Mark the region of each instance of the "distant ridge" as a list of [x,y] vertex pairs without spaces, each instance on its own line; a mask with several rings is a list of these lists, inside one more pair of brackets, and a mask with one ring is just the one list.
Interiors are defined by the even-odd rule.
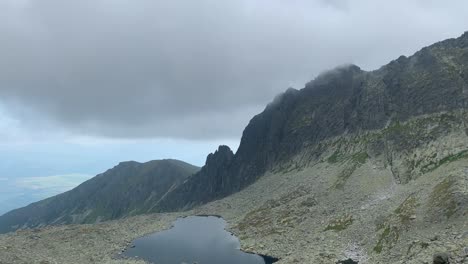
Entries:
[[[180,161],[168,160],[140,164],[133,162],[123,163],[68,192],[8,213],[0,218],[0,232],[6,232],[24,227],[34,227],[52,224],[89,223],[149,212],[166,212],[186,210],[205,203],[228,196],[252,184],[269,171],[282,172],[301,169],[309,165],[327,160],[331,165],[343,159],[350,162],[350,168],[342,173],[344,179],[369,158],[380,158],[391,171],[396,183],[405,184],[449,161],[466,157],[468,150],[462,149],[456,154],[438,155],[436,147],[424,152],[419,150],[456,130],[468,135],[468,32],[458,38],[445,40],[420,50],[410,57],[402,56],[377,70],[368,72],[354,65],[346,65],[324,73],[309,83],[302,90],[289,89],[267,106],[263,112],[253,117],[243,132],[239,148],[235,154],[226,146],[220,146],[216,152],[208,155],[205,165],[200,169]],[[345,183],[337,182],[335,186],[338,190]],[[452,149],[452,141],[445,144]]]
[[139,163],[134,161],[122,162],[113,168],[85,182],[72,190],[12,211],[0,217],[0,232],[4,233],[25,227],[39,227],[52,224],[92,223],[144,213],[150,210],[155,203],[169,191],[174,188],[191,175],[200,169],[183,161],[169,160],[157,160],[144,163]]

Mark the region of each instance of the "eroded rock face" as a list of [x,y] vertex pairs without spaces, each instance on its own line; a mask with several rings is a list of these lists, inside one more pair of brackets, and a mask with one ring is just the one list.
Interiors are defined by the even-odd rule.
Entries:
[[[380,160],[383,167],[389,167],[396,183],[405,184],[447,163],[468,157],[468,33],[458,38],[446,40],[423,49],[410,57],[401,57],[375,71],[367,72],[354,65],[343,66],[321,75],[300,90],[290,89],[275,99],[263,112],[252,118],[243,133],[239,148],[235,154],[227,146],[222,146],[214,153],[208,156],[204,167],[198,172],[176,184],[168,184],[155,196],[145,188],[145,192],[137,192],[144,195],[138,199],[129,198],[123,201],[118,197],[107,202],[123,204],[136,201],[145,203],[144,210],[131,211],[136,213],[180,211],[228,196],[255,182],[268,171],[283,172],[305,167],[316,162],[326,160],[331,164],[344,164],[331,188],[341,190],[347,185],[351,176],[367,159]],[[32,219],[36,226],[53,223],[71,223],[57,216],[71,217],[66,200],[62,199],[59,209],[37,206],[14,212],[23,220],[8,220],[8,226],[29,227]],[[441,207],[463,199],[449,195],[435,205]],[[92,220],[113,219],[99,211],[93,211]],[[116,215],[121,216],[121,211],[126,212],[128,208],[120,208]],[[453,214],[455,210],[448,210],[447,215]]]
[[[401,57],[376,71],[367,72],[354,65],[347,65],[325,73],[308,83],[304,89],[298,90],[290,89],[278,97],[260,114],[254,117],[245,129],[237,153],[221,165],[223,169],[214,174],[212,170],[203,170],[162,200],[156,211],[175,211],[222,197],[238,191],[254,182],[268,170],[286,170],[303,166],[322,156],[331,146],[322,143],[329,139],[345,135],[364,135],[368,132],[382,131],[382,136],[376,140],[369,141],[359,150],[362,155],[383,156],[387,165],[391,166],[395,179],[401,183],[406,183],[419,175],[423,174],[445,157],[431,157],[432,152],[416,152],[437,138],[442,137],[460,126],[466,131],[466,111],[468,107],[468,33],[459,38],[443,41],[423,49],[410,57]],[[406,124],[412,119],[440,113],[450,113],[439,120]],[[358,151],[350,149],[360,146],[352,146],[346,150],[359,155]],[[300,153],[302,156],[298,162],[294,160]],[[202,181],[206,188],[202,188]]]
[[433,264],[449,264],[450,262],[450,257],[448,253],[438,253],[433,256]]
[[337,264],[356,264],[360,263],[351,259],[346,259],[348,260],[345,260],[337,262]]
[[[209,154],[204,165],[200,171],[189,178],[181,185],[170,193],[156,205],[154,211],[171,211],[189,208],[200,204],[208,202],[215,198],[222,197],[236,190],[235,183],[227,176],[233,162],[234,155],[228,146],[220,146],[216,152]],[[188,201],[192,196],[194,199]]]

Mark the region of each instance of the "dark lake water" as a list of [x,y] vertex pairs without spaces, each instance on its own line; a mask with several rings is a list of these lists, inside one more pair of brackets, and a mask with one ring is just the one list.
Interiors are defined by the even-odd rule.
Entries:
[[129,257],[136,257],[159,264],[177,264],[186,263],[190,264],[194,263],[205,264],[267,264],[274,263],[276,259],[253,254],[246,253],[239,250],[240,246],[238,239],[234,236],[225,230],[226,222],[221,218],[210,216],[194,216],[179,219],[175,221],[174,225],[171,229],[146,236],[135,240],[133,244],[135,247],[127,249],[125,255]]

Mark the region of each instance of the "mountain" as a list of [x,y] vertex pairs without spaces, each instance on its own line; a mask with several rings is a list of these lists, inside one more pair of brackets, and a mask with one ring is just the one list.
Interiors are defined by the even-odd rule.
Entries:
[[[3,232],[17,228],[76,222],[92,222],[136,214],[157,212],[102,223],[98,225],[66,226],[22,230],[0,237],[1,261],[8,263],[131,263],[119,256],[132,240],[149,233],[164,230],[178,217],[193,215],[219,215],[227,221],[227,228],[240,239],[242,250],[280,258],[279,263],[409,263],[468,263],[468,101],[468,32],[458,38],[446,40],[422,49],[410,57],[401,57],[374,71],[365,71],[354,65],[348,65],[323,73],[300,90],[288,89],[251,120],[243,133],[240,145],[235,154],[225,145],[208,156],[203,167],[181,176],[177,182],[170,181],[160,190],[153,184],[142,184],[138,175],[145,175],[142,165],[124,163],[109,171],[106,179],[94,184],[102,175],[72,191],[9,213],[0,219]],[[146,191],[145,187],[158,190],[152,195]]]
[[[158,212],[173,211],[185,209],[224,197],[240,190],[251,184],[267,171],[272,171],[296,169],[318,161],[321,156],[332,149],[338,150],[331,159],[337,159],[346,155],[364,159],[370,156],[383,158],[392,169],[395,179],[401,183],[406,183],[422,174],[428,169],[450,157],[436,151],[420,155],[415,153],[417,149],[446,134],[459,125],[467,129],[468,117],[465,113],[468,109],[468,32],[458,38],[446,40],[425,48],[410,57],[402,56],[377,70],[367,72],[354,65],[343,66],[322,74],[299,90],[290,89],[276,98],[263,112],[252,119],[244,131],[238,151],[235,155],[226,147],[221,147],[215,154],[208,157],[205,167],[183,184],[164,197],[155,208]],[[350,150],[349,142],[344,142],[331,146],[329,140],[342,135],[359,137],[378,130],[381,134]],[[432,125],[437,126],[428,133],[424,133],[426,128]],[[415,123],[409,121],[415,118],[422,118]],[[454,155],[461,154],[465,149],[461,148],[459,153],[449,153]],[[458,147],[450,152],[458,151]]]
[[[458,126],[464,126],[468,121],[466,113],[468,106],[468,32],[458,38],[446,40],[422,49],[410,57],[402,56],[377,70],[368,72],[354,65],[346,65],[323,73],[300,90],[290,89],[278,96],[263,111],[252,119],[244,130],[238,150],[235,154],[226,146],[220,146],[216,152],[209,155],[203,168],[180,184],[163,178],[157,190],[140,192],[138,185],[145,186],[149,179],[139,174],[146,172],[146,167],[152,164],[123,163],[102,175],[120,174],[123,169],[125,177],[108,176],[110,180],[101,180],[99,176],[68,193],[12,212],[0,218],[0,226],[13,225],[17,227],[67,223],[86,223],[116,218],[131,214],[150,212],[168,212],[184,210],[233,194],[252,184],[268,171],[285,171],[302,168],[317,162],[327,154],[332,161],[351,157],[355,159],[380,158],[390,167],[395,179],[404,184],[418,177],[430,168],[449,158],[436,152],[418,153],[418,149],[447,134]],[[460,153],[450,153],[450,155],[462,155],[464,148],[456,147],[453,151],[460,149]],[[350,147],[349,137],[360,143]],[[346,136],[349,140],[333,141],[339,136]],[[428,126],[436,126],[430,132],[424,131]],[[187,175],[196,171],[190,168]],[[371,137],[368,133],[379,134]],[[131,178],[131,182],[123,183]]]
[[156,160],[144,163],[140,163],[132,161],[122,162],[113,168],[83,183],[74,189],[64,193],[29,205],[23,208],[14,210],[0,217],[0,232],[3,233],[23,227],[37,227],[48,225],[86,223],[94,223],[144,213],[151,210],[153,206],[166,194],[180,184],[188,177],[199,170],[199,168],[184,162],[176,160]]

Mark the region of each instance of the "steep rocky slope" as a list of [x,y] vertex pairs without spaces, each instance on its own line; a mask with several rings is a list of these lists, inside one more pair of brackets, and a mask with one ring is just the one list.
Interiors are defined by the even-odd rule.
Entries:
[[[359,160],[369,157],[379,157],[390,167],[396,181],[403,184],[418,177],[453,155],[465,156],[464,147],[453,148],[449,153],[442,153],[437,150],[422,152],[416,150],[449,133],[460,125],[468,130],[468,117],[466,113],[468,106],[468,32],[458,38],[446,40],[425,48],[408,58],[403,56],[375,71],[367,72],[354,65],[343,66],[321,75],[300,90],[290,89],[278,97],[261,113],[253,118],[244,131],[238,151],[234,154],[227,146],[221,146],[214,154],[210,154],[203,168],[178,186],[168,184],[156,192],[163,196],[155,195],[147,201],[150,192],[138,193],[142,197],[130,198],[113,194],[112,199],[106,200],[112,204],[122,204],[130,209],[120,208],[106,212],[102,208],[109,207],[98,203],[96,210],[91,211],[85,206],[78,211],[59,209],[55,205],[44,207],[49,201],[12,212],[0,218],[0,225],[35,226],[42,224],[49,224],[89,222],[116,218],[128,213],[165,212],[184,210],[224,197],[241,190],[254,182],[267,171],[285,171],[304,167],[317,162],[318,158],[338,143],[339,147],[331,158],[337,160],[347,155]],[[329,140],[340,135],[362,139],[367,142],[358,145],[351,142],[337,142],[330,144]],[[74,208],[75,198],[59,200],[62,208]],[[146,200],[143,209],[134,210],[133,207]],[[413,118],[419,118],[419,123],[403,124]],[[437,127],[423,134],[428,126]],[[101,199],[90,199],[90,205]]]
[[366,72],[351,64],[323,74],[300,91],[291,89],[275,99],[262,113],[254,117],[244,131],[239,149],[235,154],[225,145],[209,156],[203,168],[154,201],[142,211],[151,212],[180,211],[175,213],[162,213],[129,218],[92,225],[68,226],[22,231],[0,236],[1,261],[8,263],[133,263],[138,261],[119,258],[119,252],[128,245],[130,240],[147,233],[167,228],[177,216],[204,214],[220,215],[228,221],[230,230],[240,238],[243,249],[281,258],[280,263],[432,263],[434,254],[443,254],[452,263],[467,263],[468,257],[468,32],[461,37],[440,42],[423,49],[410,57],[402,57],[375,71]]
[[[260,179],[240,192],[185,212],[157,214],[133,217],[90,225],[73,225],[24,230],[0,236],[0,263],[145,263],[140,260],[122,259],[120,254],[132,240],[143,235],[169,228],[177,216],[205,214],[221,215],[229,224],[229,229],[241,240],[242,249],[280,258],[279,264],[305,263],[334,264],[350,259],[360,264],[413,264],[432,263],[434,254],[444,253],[450,257],[450,264],[468,263],[468,158],[450,160],[406,184],[398,184],[389,166],[377,158],[360,159],[360,164],[343,179],[342,174],[354,160],[345,158],[336,160],[325,153],[316,164],[285,172],[266,173]],[[466,134],[459,131],[446,135],[454,142],[468,142]],[[432,142],[436,144],[445,144],[447,137]],[[334,153],[337,147],[329,152]]]
[[196,172],[199,168],[178,160],[158,160],[145,163],[131,162],[123,162],[111,169],[87,181],[70,191],[10,212],[0,217],[0,233],[10,231],[24,227],[38,227],[53,224],[92,223],[148,212],[167,192],[174,188],[189,176]]
[[[405,183],[419,176],[445,158],[444,153],[414,153],[415,149],[450,132],[453,124],[460,124],[468,131],[468,117],[466,113],[468,106],[468,32],[458,38],[446,40],[425,48],[408,58],[403,56],[376,71],[366,72],[354,65],[344,66],[325,73],[309,83],[301,90],[290,89],[278,97],[260,114],[254,117],[244,131],[238,151],[235,155],[231,155],[229,150],[223,148],[213,155],[221,157],[207,160],[207,166],[218,170],[203,170],[165,197],[154,209],[159,212],[180,210],[221,198],[238,191],[254,182],[265,172],[271,170],[285,170],[303,167],[316,162],[318,157],[331,147],[323,142],[328,139],[341,135],[360,135],[365,137],[367,133],[378,130],[382,132],[369,140],[356,155],[368,155],[379,156],[387,162],[398,182]],[[445,113],[433,120],[429,117],[416,124],[408,125],[400,125],[412,118],[428,116],[437,113]],[[438,127],[423,135],[417,132],[429,126],[441,123]],[[455,149],[449,154],[457,154]],[[336,153],[337,159],[340,153]]]

